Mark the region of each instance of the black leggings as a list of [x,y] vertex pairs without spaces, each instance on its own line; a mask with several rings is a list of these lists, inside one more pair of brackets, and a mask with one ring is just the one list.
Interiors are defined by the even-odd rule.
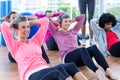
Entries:
[[[81,14],[86,14],[86,8],[88,5],[88,21],[91,22],[89,21],[93,18],[95,5],[95,0],[78,0],[78,4],[80,11]],[[86,22],[86,17],[84,23],[85,25]]]
[[48,50],[58,50],[58,47],[52,35],[46,43]]
[[109,67],[104,57],[98,49],[96,45],[92,45],[94,46],[91,46],[87,48],[81,47],[83,48],[79,48],[75,50],[68,53],[65,57],[64,62],[66,63],[73,62],[79,67],[80,66],[84,66],[85,65],[89,67],[92,71],[96,72],[96,70],[98,70],[97,66],[95,65],[92,59],[92,57],[94,57],[97,63],[106,71],[107,68]]
[[[42,57],[47,61],[45,62],[50,63],[49,59],[45,51],[43,46],[41,46],[42,52]],[[9,51],[8,56],[9,60],[14,63],[16,63],[16,62],[12,56],[10,52]]]
[[54,67],[44,69],[34,73],[30,76],[28,80],[64,80],[71,75],[73,77],[78,71],[79,73],[79,70],[75,64],[73,63],[67,63],[65,64],[61,64]]
[[119,42],[115,43],[115,44],[111,46],[110,51],[109,51],[112,56],[116,57],[120,57],[120,42]]

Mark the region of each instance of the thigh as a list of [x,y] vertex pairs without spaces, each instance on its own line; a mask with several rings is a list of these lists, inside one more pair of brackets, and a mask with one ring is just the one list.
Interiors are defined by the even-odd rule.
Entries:
[[92,58],[96,56],[98,57],[102,56],[100,57],[104,56],[102,54],[96,45],[91,45],[93,46],[89,46],[87,49],[89,56]]
[[[59,80],[54,78],[56,78],[56,74],[57,76],[58,74],[62,76],[63,77],[65,77],[61,72],[54,68],[48,68],[41,70],[34,73],[30,76],[28,80],[44,80],[42,79],[50,80]],[[46,79],[46,78],[47,78],[48,79]]]
[[119,42],[115,43],[115,44],[111,46],[110,50],[110,54],[115,57],[120,57],[120,42]]
[[76,67],[75,63],[71,62],[70,63],[60,64],[55,67],[57,67],[61,66],[65,69],[67,73],[73,77],[78,71],[79,73],[79,70],[77,66]]
[[57,47],[56,41],[55,41],[53,36],[52,35],[46,43],[48,49],[51,50],[58,50],[58,45]]
[[10,52],[8,53],[8,57],[10,61],[11,62],[16,63],[15,59],[13,58]]
[[86,4],[85,0],[78,0],[78,4],[80,11],[81,14],[86,14]]
[[41,48],[42,52],[42,56],[46,61],[48,64],[50,63],[49,58],[47,55],[47,54],[42,44]]
[[92,18],[93,18],[94,14],[95,4],[95,0],[89,0],[88,3],[88,15],[89,23]]
[[[81,14],[85,14],[86,16],[86,0],[78,0],[78,4],[79,10]],[[86,17],[85,16],[84,24],[85,26],[86,21]]]
[[93,46],[91,46],[86,48],[88,52],[90,57],[93,58],[94,56],[92,53],[91,47]]
[[82,54],[80,50],[82,49],[79,48],[75,50],[68,53],[65,57],[64,61],[65,63],[74,62],[75,63],[77,67],[82,66],[84,66],[84,64],[81,58],[81,54]]
[[54,71],[51,71],[41,78],[40,80],[65,80],[67,77],[64,76],[61,72],[57,70],[52,70]]

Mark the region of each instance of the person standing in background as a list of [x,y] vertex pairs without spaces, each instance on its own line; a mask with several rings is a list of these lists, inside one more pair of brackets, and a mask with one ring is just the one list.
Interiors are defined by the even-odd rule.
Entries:
[[[94,14],[95,4],[95,0],[78,0],[78,4],[79,8],[81,14],[85,14],[85,19],[82,29],[81,27],[82,37],[81,45],[85,46],[86,44],[85,36],[86,28],[86,21],[87,17],[86,12],[86,8],[88,8],[88,23],[90,23],[90,20],[93,18]],[[93,33],[90,27],[92,26],[89,24],[90,40],[90,45],[91,45],[95,44],[93,40]]]

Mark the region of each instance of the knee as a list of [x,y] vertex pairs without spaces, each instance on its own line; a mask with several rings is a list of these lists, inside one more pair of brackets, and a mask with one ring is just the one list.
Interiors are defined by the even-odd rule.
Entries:
[[93,45],[89,47],[88,46],[87,50],[94,50],[98,49],[96,45]]
[[78,68],[74,62],[70,62],[69,64],[68,62],[67,70],[68,72],[72,70],[72,71],[76,70],[74,71],[78,70]]
[[59,70],[54,70],[52,73],[55,75],[59,75],[62,74]]
[[75,67],[77,68],[74,62],[72,62],[68,63],[68,64],[71,69]]
[[48,79],[49,76],[50,80],[55,79],[55,80],[59,78],[60,77],[61,78],[65,76],[58,70],[54,70],[50,71],[50,72],[45,75],[47,76],[43,76],[43,78],[39,80],[44,80]]
[[89,55],[88,54],[87,48],[83,47],[81,48],[80,49],[81,56]]
[[8,53],[8,57],[10,61],[11,62],[16,63],[15,59],[13,58],[10,52]]

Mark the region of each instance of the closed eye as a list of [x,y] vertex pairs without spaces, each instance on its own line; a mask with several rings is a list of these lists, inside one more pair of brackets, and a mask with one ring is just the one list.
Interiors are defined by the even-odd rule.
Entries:
[[22,26],[22,28],[25,28],[25,26]]
[[30,28],[30,26],[27,26],[27,28]]

